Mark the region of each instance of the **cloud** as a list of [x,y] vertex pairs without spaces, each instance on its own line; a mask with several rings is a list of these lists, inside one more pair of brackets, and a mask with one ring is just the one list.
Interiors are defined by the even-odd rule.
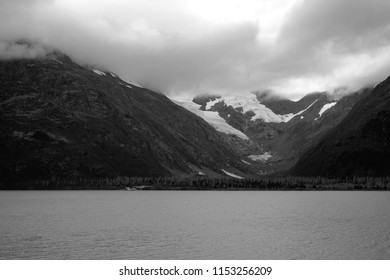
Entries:
[[32,58],[41,57],[45,56],[48,52],[48,50],[40,44],[23,42],[1,42],[0,40],[0,59],[4,59],[25,58]]
[[61,50],[80,63],[91,64],[117,73],[124,78],[138,81],[154,89],[173,95],[195,94],[209,92],[221,94],[240,94],[257,90],[273,89],[290,97],[297,98],[308,92],[328,90],[342,86],[357,88],[370,83],[376,83],[390,74],[390,17],[390,2],[386,0],[271,0],[244,0],[216,1],[168,0],[163,1],[145,0],[141,1],[133,0],[0,0],[0,58],[9,58],[17,56],[30,57],[41,54],[44,50],[37,45],[25,50],[22,46],[10,47],[9,42],[24,39]]
[[[283,42],[294,45],[306,46],[310,47],[319,43],[331,41],[335,44],[339,51],[357,51],[371,44],[367,39],[383,35],[383,28],[388,27],[390,20],[388,13],[390,9],[390,2],[386,0],[345,0],[341,1],[337,0],[306,0],[295,6],[291,12],[280,33]],[[381,43],[386,43],[387,40],[381,40]]]
[[357,88],[386,77],[383,70],[389,62],[390,40],[390,19],[388,15],[390,11],[390,2],[385,0],[341,0],[306,0],[297,5],[292,9],[279,34],[277,41],[278,47],[273,56],[267,63],[267,67],[281,73],[287,86],[303,88],[305,83],[311,88],[315,88],[315,84],[325,89],[346,85],[352,88]]
[[[245,51],[255,43],[258,30],[257,24],[250,22],[242,22],[217,25],[209,23],[186,11],[180,1],[165,1],[165,5],[156,7],[156,2],[146,1],[142,6],[136,5],[134,1],[116,1],[114,7],[103,1],[97,1],[89,7],[87,2],[65,1],[38,1],[24,5],[26,1],[6,2],[2,10],[0,38],[3,42],[23,39],[40,42],[68,53],[75,59],[84,63],[99,65],[123,75],[162,90],[179,92],[186,89],[199,87],[201,83],[218,86],[218,82],[224,82],[224,75],[236,75],[244,61]],[[167,8],[172,5],[176,8],[176,14]],[[233,76],[231,83],[235,83]]]

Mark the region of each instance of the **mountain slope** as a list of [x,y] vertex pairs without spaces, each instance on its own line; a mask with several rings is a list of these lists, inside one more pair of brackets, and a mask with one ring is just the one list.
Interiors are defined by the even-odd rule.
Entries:
[[371,94],[367,96],[358,102],[344,120],[334,129],[328,132],[319,144],[308,150],[300,159],[292,170],[294,175],[315,176],[390,176],[390,77],[375,87]]
[[226,122],[223,118],[221,118],[217,112],[207,111],[200,110],[200,105],[198,105],[192,102],[183,102],[173,101],[177,104],[199,116],[205,120],[216,129],[216,130],[225,134],[231,135],[235,135],[240,138],[246,140],[248,139],[248,137],[240,131],[229,125]]
[[0,155],[0,177],[5,181],[28,180],[53,176],[114,176],[118,175],[135,176],[162,176],[198,174],[200,172],[213,176],[225,175],[222,169],[245,174],[247,169],[238,156],[212,127],[202,119],[175,104],[165,96],[124,81],[112,73],[83,67],[75,63],[68,57],[58,52],[54,52],[43,58],[0,61]]
[[237,96],[197,96],[192,101],[200,106],[200,110],[212,113],[218,113],[221,118],[225,119],[227,124],[243,133],[260,148],[256,149],[247,149],[241,154],[246,162],[256,166],[259,170],[257,174],[268,174],[290,169],[307,149],[314,145],[332,128],[339,124],[357,102],[371,92],[370,88],[347,95],[335,95],[324,92],[308,94],[298,101],[292,101],[270,93],[259,93]]
[[301,111],[306,109],[309,106],[315,102],[317,103],[320,99],[321,100],[327,101],[327,93],[314,93],[308,94],[299,100],[298,101],[294,101],[287,99],[282,98],[270,93],[265,92],[263,93],[256,93],[257,99],[263,104],[269,108],[276,114],[283,115],[293,113],[291,114],[296,114]]

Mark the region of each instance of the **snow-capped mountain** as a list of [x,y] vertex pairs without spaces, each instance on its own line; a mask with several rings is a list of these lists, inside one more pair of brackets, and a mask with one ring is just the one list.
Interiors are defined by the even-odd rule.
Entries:
[[35,59],[0,60],[0,106],[0,133],[0,179],[5,180],[29,180],[54,176],[180,176],[203,175],[212,177],[226,176],[238,179],[284,171],[290,169],[305,152],[319,143],[322,137],[343,121],[355,104],[370,94],[370,88],[346,95],[322,93],[308,94],[297,102],[266,93],[258,93],[234,96],[198,96],[191,102],[174,102],[165,96],[149,90],[134,82],[124,80],[114,73],[95,68],[80,66],[64,54],[54,51],[46,56]]
[[245,115],[246,114],[250,115],[250,120],[252,121],[261,120],[268,123],[275,123],[288,122],[295,117],[299,116],[309,109],[313,105],[318,101],[318,99],[304,109],[296,113],[280,114],[276,114],[269,108],[265,105],[260,102],[255,95],[250,95],[246,96],[229,96],[225,97],[217,98],[211,101],[207,102],[205,106],[206,110],[211,110],[216,104],[221,103],[228,107],[230,106],[236,110],[241,112]]
[[368,94],[371,88],[347,95],[333,95],[325,92],[309,94],[298,101],[292,101],[278,96],[261,93],[233,96],[198,96],[194,98],[192,103],[180,104],[196,114],[201,116],[217,130],[225,134],[235,135],[253,142],[252,149],[241,149],[241,156],[246,164],[256,166],[259,174],[267,174],[289,169],[295,164],[299,157],[303,153],[311,146],[317,143],[325,133],[338,124],[348,113],[356,102]]

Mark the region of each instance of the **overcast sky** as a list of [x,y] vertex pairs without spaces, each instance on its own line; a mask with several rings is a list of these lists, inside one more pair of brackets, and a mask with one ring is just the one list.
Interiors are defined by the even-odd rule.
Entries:
[[272,89],[281,94],[295,99],[309,92],[330,90],[343,86],[355,89],[383,80],[390,75],[390,0],[384,0],[84,0],[0,0],[0,57],[31,56],[41,53],[42,49],[30,50],[9,48],[8,42],[20,39],[35,41],[62,50],[78,62],[98,65],[103,70],[107,69],[117,73],[126,79],[132,79],[172,96],[189,96],[201,93],[242,94],[257,90]]

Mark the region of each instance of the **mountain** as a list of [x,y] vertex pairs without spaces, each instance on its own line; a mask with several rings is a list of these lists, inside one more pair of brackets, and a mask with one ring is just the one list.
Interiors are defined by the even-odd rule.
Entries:
[[376,86],[370,95],[368,95],[357,103],[350,112],[340,124],[325,135],[318,144],[309,149],[300,159],[292,170],[293,175],[342,177],[349,176],[390,176],[390,77]]
[[370,94],[372,89],[368,88],[347,95],[331,94],[325,92],[308,94],[298,101],[292,101],[269,92],[251,94],[236,96],[199,96],[194,98],[192,103],[198,105],[197,110],[216,114],[225,121],[227,125],[245,135],[249,141],[253,142],[257,149],[246,149],[242,150],[241,156],[245,162],[256,166],[259,175],[285,171],[293,167],[303,153],[312,146],[317,144],[326,133],[341,122],[359,100]]
[[274,94],[267,92],[254,92],[259,102],[263,104],[268,108],[272,110],[276,114],[284,115],[289,113],[296,114],[302,111],[315,102],[322,103],[317,101],[322,99],[327,102],[327,92],[319,93],[314,93],[308,94],[296,102],[288,99],[283,98]]
[[134,83],[124,81],[115,74],[97,69],[80,66],[67,56],[55,50],[46,56],[34,59],[0,60],[0,177],[3,182],[23,181],[52,177],[72,177],[77,176],[92,177],[115,176],[187,176],[197,174],[213,176],[224,176],[228,174],[243,176],[251,173],[247,166],[222,135],[201,118],[174,103],[165,96],[144,88]]

